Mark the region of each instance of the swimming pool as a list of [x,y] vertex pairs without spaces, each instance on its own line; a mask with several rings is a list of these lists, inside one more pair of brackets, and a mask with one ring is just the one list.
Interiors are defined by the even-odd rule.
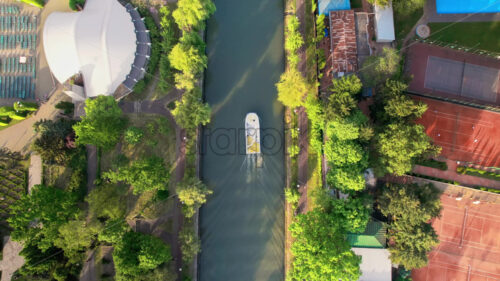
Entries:
[[318,3],[318,13],[328,15],[329,11],[343,10],[347,10],[351,9],[350,4],[350,0],[319,0]]
[[500,0],[436,0],[437,13],[443,14],[452,13],[496,13],[500,12]]

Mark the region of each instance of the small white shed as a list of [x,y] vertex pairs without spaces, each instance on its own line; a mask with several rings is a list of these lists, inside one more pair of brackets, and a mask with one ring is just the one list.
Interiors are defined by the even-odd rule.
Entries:
[[394,21],[392,4],[391,2],[386,6],[381,6],[375,5],[374,9],[375,11],[375,24],[376,34],[377,40],[375,41],[382,43],[387,42],[391,42],[395,40],[395,36]]
[[360,269],[362,274],[359,281],[392,281],[392,266],[391,262],[389,258],[389,253],[387,249],[373,248],[357,248],[352,248],[355,254],[362,257],[362,261],[360,265]]

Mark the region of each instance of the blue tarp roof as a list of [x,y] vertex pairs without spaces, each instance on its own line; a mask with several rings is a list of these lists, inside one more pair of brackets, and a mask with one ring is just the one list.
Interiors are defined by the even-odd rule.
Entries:
[[344,10],[350,10],[350,0],[318,0],[318,10],[319,14],[323,14],[328,15],[329,11]]

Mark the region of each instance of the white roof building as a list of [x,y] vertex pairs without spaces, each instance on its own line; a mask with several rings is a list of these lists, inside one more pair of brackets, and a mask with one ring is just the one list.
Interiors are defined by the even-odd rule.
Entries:
[[360,269],[362,273],[359,281],[392,281],[392,267],[391,262],[389,258],[389,252],[387,249],[373,248],[359,248],[353,247],[352,249],[355,254],[362,257],[362,261],[360,265]]
[[387,6],[383,7],[376,5],[374,6],[375,14],[375,23],[377,42],[391,42],[395,40],[395,34],[394,23],[392,3],[390,1]]
[[[87,0],[83,11],[70,13],[56,12],[49,15],[45,23],[43,34],[44,49],[50,69],[57,80],[61,83],[65,82],[76,74],[81,74],[84,82],[84,95],[83,99],[100,95],[112,95],[115,91],[129,76],[133,71],[139,46],[137,42],[143,41],[138,38],[138,23],[134,16],[139,13],[129,6],[124,7],[116,0]],[[144,58],[138,69],[142,70],[142,76],[134,78],[135,83],[142,78],[147,59]],[[139,17],[140,24],[145,25]],[[147,33],[144,26],[143,31],[139,31]],[[133,87],[134,83],[127,83]],[[147,50],[149,56],[149,46]]]

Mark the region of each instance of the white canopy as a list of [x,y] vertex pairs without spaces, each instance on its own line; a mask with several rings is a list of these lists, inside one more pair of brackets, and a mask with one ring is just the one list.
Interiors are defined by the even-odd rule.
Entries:
[[390,1],[387,6],[383,7],[377,5],[376,4],[374,8],[375,12],[375,24],[376,28],[377,42],[391,42],[395,40],[395,33],[394,26],[393,11],[392,4]]
[[362,274],[359,281],[392,281],[392,268],[391,262],[389,258],[389,253],[387,249],[371,248],[352,248],[355,254],[362,257],[362,261],[360,267]]
[[120,84],[125,80],[130,71],[135,58],[137,38],[131,16],[123,6],[115,0],[87,0],[84,10],[80,12],[70,13],[55,12],[49,15],[45,23],[43,34],[44,49],[50,69],[58,81],[63,83],[77,73],[81,73],[83,77],[86,97],[94,97],[100,95],[112,95]]

